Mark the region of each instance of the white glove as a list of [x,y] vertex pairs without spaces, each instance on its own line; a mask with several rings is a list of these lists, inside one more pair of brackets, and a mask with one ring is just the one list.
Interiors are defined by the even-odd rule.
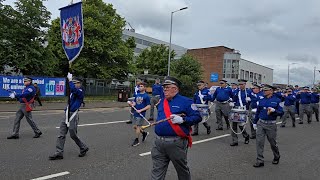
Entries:
[[256,113],[257,109],[258,108],[255,108],[251,110],[251,112]]
[[232,107],[236,106],[235,105],[234,102],[229,102],[229,106]]
[[231,99],[230,97],[228,101],[233,101],[232,97]]
[[246,100],[247,102],[252,100],[251,99],[250,97],[246,97]]
[[169,116],[172,118],[171,120],[173,124],[180,124],[184,122],[183,118],[180,116],[173,114]]
[[16,94],[14,93],[16,92],[13,92],[9,94],[9,97],[12,99],[14,99]]
[[72,77],[73,75],[72,74],[68,72],[67,79],[68,77],[69,82],[72,81]]
[[275,112],[275,109],[271,107],[267,108],[270,110],[268,111]]
[[253,129],[256,130],[257,130],[257,125],[255,124],[253,124]]

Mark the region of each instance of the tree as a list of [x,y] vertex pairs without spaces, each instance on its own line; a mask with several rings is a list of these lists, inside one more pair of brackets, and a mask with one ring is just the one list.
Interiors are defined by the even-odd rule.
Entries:
[[180,89],[180,93],[186,96],[191,97],[193,96],[193,94],[197,89],[195,85],[196,82],[202,79],[202,72],[201,65],[197,60],[190,56],[186,54],[184,55],[183,55],[181,59],[173,61],[172,64],[172,76],[176,77],[181,81],[183,85]]
[[[167,75],[168,65],[168,60],[169,50],[167,46],[162,44],[160,45],[155,45],[143,50],[140,54],[137,59],[136,67],[138,75],[143,73],[144,69],[148,69],[149,74],[157,75],[161,76],[165,76]],[[171,54],[171,62],[175,61],[173,60],[175,56],[175,53],[172,49]]]
[[[84,47],[79,56],[72,65],[72,70],[75,75],[79,76],[106,79],[111,79],[115,77],[119,79],[127,77],[129,65],[133,60],[133,50],[135,47],[135,43],[131,38],[126,41],[122,41],[122,30],[125,25],[125,20],[118,15],[112,5],[104,3],[102,0],[87,0],[83,2],[84,30]],[[52,26],[48,34],[49,43],[48,47],[53,54],[58,64],[55,71],[60,73],[65,72],[66,67],[68,67],[67,63],[68,61],[63,52],[61,43],[61,39],[60,24],[59,26],[60,19],[56,19],[52,21]]]
[[1,13],[0,26],[0,41],[2,47],[0,51],[1,59],[1,66],[7,65],[13,68],[17,72],[22,72],[23,74],[36,75],[43,75],[47,73],[50,74],[51,70],[50,70],[52,58],[50,58],[51,53],[45,48],[45,37],[46,31],[49,26],[50,13],[43,4],[43,0],[19,0],[15,2],[15,10],[10,6],[1,4],[0,9]]

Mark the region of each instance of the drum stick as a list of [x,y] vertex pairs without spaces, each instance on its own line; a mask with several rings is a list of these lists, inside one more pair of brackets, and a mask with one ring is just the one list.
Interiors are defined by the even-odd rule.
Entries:
[[[173,118],[172,117],[168,117],[168,118],[163,119],[150,124],[145,126],[141,126],[142,131],[143,130],[152,126],[154,126],[158,124],[169,120]],[[185,116],[185,114],[177,114],[175,115],[181,116]]]
[[150,126],[151,123],[140,113],[138,113],[138,111],[135,107],[131,105],[131,101],[127,101],[127,103],[140,115]]

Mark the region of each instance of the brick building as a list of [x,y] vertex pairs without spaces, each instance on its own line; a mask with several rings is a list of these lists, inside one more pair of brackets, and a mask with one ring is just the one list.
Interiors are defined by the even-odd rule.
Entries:
[[216,46],[218,47],[213,47],[193,49],[188,49],[187,53],[199,61],[202,66],[203,72],[203,80],[208,82],[209,86],[218,85],[220,79],[225,79],[230,83],[235,82],[239,79],[246,79],[249,83],[268,84],[273,84],[273,69],[269,68],[247,60],[241,58],[240,52],[230,48],[223,46]]

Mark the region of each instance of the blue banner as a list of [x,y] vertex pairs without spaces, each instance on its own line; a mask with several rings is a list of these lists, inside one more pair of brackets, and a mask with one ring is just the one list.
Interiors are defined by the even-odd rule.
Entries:
[[79,2],[59,9],[60,11],[60,22],[63,48],[68,59],[70,63],[76,59],[79,55],[83,47],[84,43],[83,19],[82,8],[82,2]]
[[[47,78],[39,77],[32,77],[33,79],[32,83],[37,83],[40,90],[41,96],[49,97],[56,96],[65,96],[65,92],[66,88],[65,83],[66,85],[65,78],[51,78],[45,77]],[[8,97],[9,95],[9,91],[14,91],[19,94],[20,92],[21,94],[24,87],[23,77],[21,76],[0,76],[0,86],[2,87],[0,90],[0,97]]]
[[210,82],[218,82],[219,76],[219,74],[217,73],[211,73],[210,78]]

